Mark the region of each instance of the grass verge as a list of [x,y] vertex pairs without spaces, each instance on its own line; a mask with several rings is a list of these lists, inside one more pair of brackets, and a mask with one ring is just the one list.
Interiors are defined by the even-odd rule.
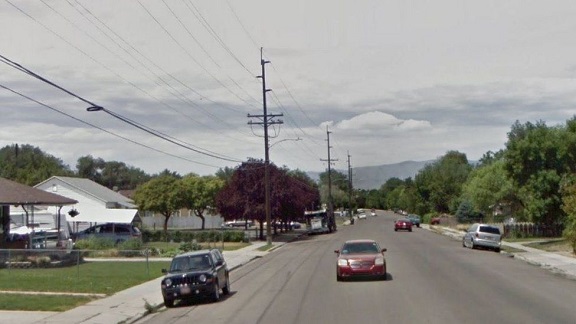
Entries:
[[95,299],[94,297],[78,296],[63,296],[41,295],[6,294],[0,293],[0,310],[7,310],[30,311],[47,311],[62,312],[85,304]]
[[540,249],[549,252],[560,252],[574,256],[572,249],[569,242],[565,239],[554,239],[552,240],[541,241],[530,243],[525,243],[524,245],[534,248]]
[[259,251],[267,251],[273,248],[274,248],[274,244],[267,244],[262,246],[257,249]]

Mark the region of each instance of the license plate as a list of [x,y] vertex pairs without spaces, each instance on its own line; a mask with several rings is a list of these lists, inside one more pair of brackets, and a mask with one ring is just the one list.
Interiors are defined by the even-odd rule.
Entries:
[[183,286],[180,288],[180,292],[182,295],[186,295],[191,293],[191,288],[187,286]]

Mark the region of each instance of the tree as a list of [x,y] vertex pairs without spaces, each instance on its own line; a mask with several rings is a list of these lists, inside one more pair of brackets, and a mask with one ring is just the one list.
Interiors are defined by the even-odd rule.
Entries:
[[90,155],[79,158],[77,162],[77,175],[80,177],[89,179],[98,183],[110,189],[122,190],[125,189],[133,189],[151,179],[151,177],[142,170],[138,168],[127,166],[124,162],[110,161],[107,162],[100,158],[95,159]]
[[76,166],[77,170],[77,174],[79,177],[89,179],[102,185],[102,172],[105,165],[105,161],[101,158],[94,159],[91,155],[81,156],[83,157],[78,158]]
[[[348,177],[343,173],[335,170],[331,170],[330,174],[331,184],[331,192],[334,206],[342,206],[348,204]],[[321,199],[322,203],[328,204],[329,195],[328,184],[328,171],[319,174],[320,181],[320,191]]]
[[[264,240],[263,231],[263,225],[266,220],[265,203],[264,162],[256,159],[250,159],[237,168],[231,178],[217,195],[216,200],[216,205],[221,215],[228,220],[241,219],[258,221],[260,225],[259,238]],[[295,172],[290,175],[290,171],[286,169],[280,169],[273,164],[269,164],[270,178],[270,207],[272,220],[281,220],[285,222],[304,214],[305,208],[319,201],[318,189],[310,184],[311,180],[300,172]]]
[[226,182],[230,180],[232,176],[235,171],[235,169],[230,167],[224,167],[226,168],[221,168],[217,171],[215,175],[220,179]]
[[576,144],[574,136],[570,136],[568,131],[574,123],[574,119],[567,122],[568,128],[558,127],[548,127],[542,120],[534,124],[528,122],[523,125],[517,122],[513,125],[506,144],[505,161],[505,169],[517,188],[519,196],[524,207],[523,212],[532,221],[549,225],[562,222],[565,214],[561,207],[562,198],[560,192],[560,181],[565,174],[574,168],[574,154],[568,148]]
[[563,232],[563,236],[567,239],[570,244],[572,248],[574,253],[576,254],[576,174],[571,174],[564,179],[562,183],[562,194],[563,192],[562,209],[567,215]]
[[472,168],[467,159],[465,154],[455,151],[449,151],[435,163],[428,165],[417,174],[415,178],[415,183],[418,193],[423,201],[427,203],[429,210],[444,213],[457,210],[458,205],[463,183],[465,182]]
[[0,149],[0,177],[6,178],[19,183],[33,186],[53,176],[71,176],[73,173],[68,166],[63,163],[63,161],[42,151],[40,148],[29,145],[23,145],[13,144]]
[[163,227],[165,236],[167,233],[169,218],[177,211],[184,207],[186,202],[185,190],[183,190],[182,184],[178,178],[168,175],[155,178],[138,187],[134,195],[134,200],[140,210],[153,212],[162,214],[165,218]]
[[205,230],[205,219],[204,214],[206,211],[211,212],[214,210],[215,202],[217,193],[221,190],[224,185],[224,181],[215,176],[205,176],[201,177],[195,174],[190,174],[185,176],[182,180],[183,189],[185,193],[185,207],[193,211],[195,215],[201,219],[202,223],[201,228]]
[[488,215],[493,213],[497,206],[509,206],[512,211],[518,209],[518,199],[512,181],[508,176],[505,169],[505,162],[502,158],[489,163],[477,168],[473,170],[463,187],[462,193],[463,199],[471,202],[474,209]]

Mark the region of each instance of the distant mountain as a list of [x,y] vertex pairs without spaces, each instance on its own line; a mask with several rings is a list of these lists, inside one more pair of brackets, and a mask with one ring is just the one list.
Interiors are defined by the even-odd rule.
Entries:
[[[357,167],[352,169],[353,175],[352,174],[353,186],[356,189],[366,189],[364,190],[378,189],[389,179],[395,177],[403,180],[410,177],[414,179],[415,175],[428,164],[434,162],[433,159],[429,161],[406,161],[394,164],[381,165],[377,166]],[[320,172],[306,172],[310,177],[318,182]],[[348,174],[347,170],[336,170],[340,173]]]

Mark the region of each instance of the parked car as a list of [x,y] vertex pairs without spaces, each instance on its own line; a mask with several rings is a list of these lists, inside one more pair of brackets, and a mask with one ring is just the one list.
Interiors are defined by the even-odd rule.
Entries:
[[336,268],[336,277],[338,282],[348,278],[357,277],[372,277],[384,280],[387,280],[387,274],[386,261],[384,256],[385,248],[382,250],[376,241],[367,239],[355,240],[346,241],[339,250],[334,251],[338,256]]
[[74,241],[85,239],[93,238],[103,238],[113,240],[117,244],[125,241],[131,239],[142,239],[142,234],[139,228],[131,224],[117,223],[107,223],[105,224],[101,224],[90,227],[82,231],[72,234],[71,237]]
[[412,223],[415,226],[419,228],[421,223],[421,219],[419,215],[414,214],[410,214],[409,213],[408,218]]
[[405,218],[402,218],[395,221],[394,228],[395,231],[402,230],[406,230],[410,232],[412,232],[412,223],[409,219]]
[[469,227],[464,236],[462,241],[462,245],[473,249],[479,247],[490,249],[494,250],[496,252],[500,252],[501,248],[501,233],[499,228],[495,226],[484,224],[475,223]]
[[[298,222],[293,221],[287,222],[289,223],[284,223],[280,221],[276,222],[272,222],[272,225],[277,227],[280,228],[283,226],[288,226],[290,230],[295,229],[300,229],[302,228],[302,224]],[[266,221],[264,224],[265,227],[266,223]]]
[[358,215],[358,219],[367,219],[367,215],[364,213],[362,213]]
[[214,302],[220,301],[220,291],[225,295],[230,294],[230,287],[229,270],[222,254],[218,249],[189,252],[175,256],[172,260],[169,270],[163,269],[162,271],[165,275],[161,282],[161,289],[165,306],[168,307],[173,307],[176,300],[189,300],[207,298]]
[[250,220],[235,220],[233,221],[228,221],[222,224],[222,227],[231,228],[243,228],[247,227],[249,228],[254,226],[254,221]]

